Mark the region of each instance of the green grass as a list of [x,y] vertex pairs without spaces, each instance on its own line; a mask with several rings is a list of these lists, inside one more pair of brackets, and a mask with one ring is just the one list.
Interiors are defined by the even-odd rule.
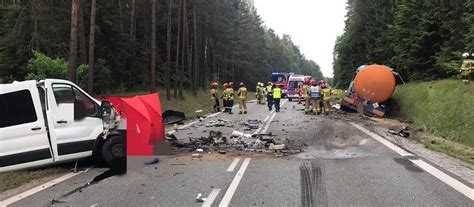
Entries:
[[42,178],[49,176],[57,175],[66,172],[66,169],[57,167],[53,167],[55,168],[47,168],[31,170],[21,170],[8,172],[0,173],[0,192],[3,192],[7,190],[15,188],[28,183],[34,180]]
[[[442,80],[438,81],[414,83],[398,86],[392,99],[389,104],[391,108],[389,116],[401,119],[402,121],[411,122],[417,127],[422,129],[429,134],[442,138],[447,141],[438,140],[432,137],[425,139],[424,143],[428,148],[445,153],[472,163],[474,159],[473,155],[474,147],[474,82],[467,86],[459,80]],[[435,140],[436,144],[431,144],[431,140]],[[466,147],[460,147],[462,145]]]

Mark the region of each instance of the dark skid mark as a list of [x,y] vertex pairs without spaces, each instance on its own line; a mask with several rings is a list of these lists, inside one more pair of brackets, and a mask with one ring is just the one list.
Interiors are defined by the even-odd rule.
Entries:
[[111,169],[108,170],[96,176],[92,181],[75,189],[65,194],[64,194],[58,199],[54,199],[52,200],[52,204],[62,202],[67,202],[60,199],[63,199],[73,194],[78,192],[82,192],[82,190],[92,185],[96,184],[105,179],[113,176],[123,174],[123,170]]
[[323,177],[323,162],[319,160],[309,162],[305,162],[300,165],[300,171],[301,193],[301,203],[303,207],[324,206],[328,206],[327,195],[325,184]]
[[405,158],[393,158],[395,162],[399,164],[404,166],[407,170],[414,172],[423,172],[423,170],[414,165],[409,159]]

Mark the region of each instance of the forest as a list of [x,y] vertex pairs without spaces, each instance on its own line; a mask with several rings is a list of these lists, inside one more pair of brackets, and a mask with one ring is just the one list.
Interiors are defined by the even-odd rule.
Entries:
[[208,88],[210,82],[215,81],[220,83],[232,81],[237,83],[241,81],[253,88],[258,81],[269,81],[271,73],[276,71],[306,74],[321,79],[322,75],[318,64],[304,56],[289,35],[278,36],[275,31],[265,26],[251,0],[228,0],[210,1],[188,0],[38,0],[0,0],[0,82],[6,83],[16,80],[51,78],[60,78],[72,80],[94,94],[112,93],[130,91],[155,91],[159,88],[165,89],[167,98],[183,98],[183,90],[191,90],[195,96],[198,90]]
[[360,65],[377,64],[387,65],[399,73],[405,82],[416,81],[428,81],[458,76],[462,60],[461,54],[465,52],[474,53],[474,0],[428,0],[424,1],[406,0],[348,0],[344,33],[338,37],[334,49],[333,57],[334,81],[335,85],[341,88],[347,88],[354,76],[356,70]]

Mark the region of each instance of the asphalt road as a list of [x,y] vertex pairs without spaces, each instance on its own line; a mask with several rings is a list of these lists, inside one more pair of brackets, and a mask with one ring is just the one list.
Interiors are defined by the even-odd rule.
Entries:
[[[401,156],[345,121],[332,116],[303,115],[302,106],[292,102],[286,102],[279,113],[269,111],[265,105],[249,104],[249,115],[221,114],[174,133],[179,138],[207,136],[210,130],[218,130],[228,137],[233,130],[244,131],[245,127],[238,124],[249,119],[257,119],[263,121],[260,131],[274,134],[281,139],[287,139],[296,146],[305,146],[305,152],[289,156],[278,157],[272,154],[265,154],[246,152],[221,155],[217,153],[206,154],[201,158],[191,158],[190,154],[163,156],[158,164],[147,166],[138,171],[121,176],[113,176],[87,186],[94,178],[108,169],[95,168],[17,202],[10,206],[200,206],[213,200],[212,206],[315,206],[474,206],[473,201],[410,162],[407,158]],[[230,127],[211,128],[205,127],[209,120],[228,119]],[[195,201],[198,193],[209,200],[205,203]],[[231,170],[233,162],[235,167]],[[233,112],[238,112],[236,107]]]

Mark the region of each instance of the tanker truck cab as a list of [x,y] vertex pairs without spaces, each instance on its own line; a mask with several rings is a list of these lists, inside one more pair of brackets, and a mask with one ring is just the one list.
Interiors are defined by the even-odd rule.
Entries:
[[119,126],[122,126],[120,117],[115,117],[115,113],[111,113],[108,101],[101,102],[93,98],[72,82],[54,79],[48,79],[38,82],[33,80],[0,85],[0,135],[0,172],[34,167],[89,157],[98,153],[110,164],[115,163],[125,158],[125,137],[120,135]]

